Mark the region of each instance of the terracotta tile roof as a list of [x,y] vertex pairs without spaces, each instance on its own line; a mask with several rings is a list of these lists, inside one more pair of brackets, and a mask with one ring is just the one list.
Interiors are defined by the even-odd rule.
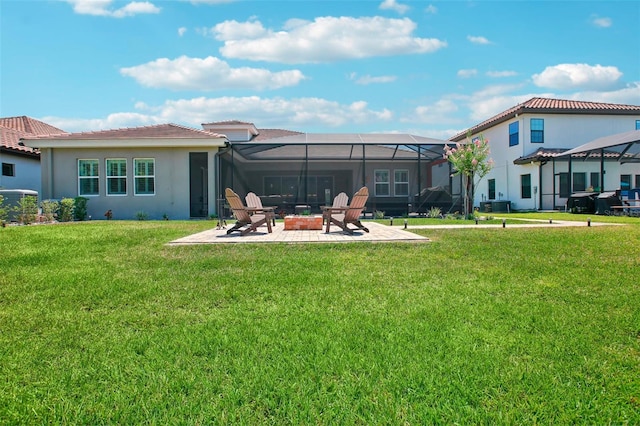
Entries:
[[628,115],[640,114],[640,106],[636,105],[615,104],[596,102],[591,102],[568,100],[544,98],[534,97],[525,102],[504,111],[482,122],[471,128],[457,134],[449,139],[452,141],[462,141],[470,131],[474,134],[515,117],[516,114],[535,113],[574,114]]
[[551,159],[564,152],[568,151],[568,148],[564,149],[557,149],[539,148],[534,152],[530,154],[520,157],[514,160],[514,164],[526,164],[532,162],[542,162]]
[[41,121],[25,116],[19,116],[17,117],[0,117],[0,149],[6,151],[35,156],[39,156],[39,152],[35,149],[25,145],[20,139],[32,136],[46,135],[64,133],[64,131]]
[[258,135],[250,141],[264,141],[270,139],[302,134],[302,132],[280,129],[258,129]]
[[29,137],[24,139],[41,140],[51,139],[54,140],[103,140],[126,139],[151,139],[166,138],[203,139],[224,137],[224,135],[170,123],[171,124],[164,124],[138,127],[86,132],[70,133],[65,133],[56,135]]
[[203,123],[202,125],[247,125],[253,126],[254,124],[250,122],[247,122],[239,120],[227,120],[225,121],[219,121],[207,123]]
[[64,131],[41,121],[25,116],[19,116],[17,117],[10,117],[0,118],[0,126],[3,127],[34,135],[42,135],[64,133]]

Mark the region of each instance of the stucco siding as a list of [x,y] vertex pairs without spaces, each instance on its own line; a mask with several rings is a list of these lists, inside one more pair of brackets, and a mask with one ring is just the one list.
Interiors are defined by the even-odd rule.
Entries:
[[[171,219],[188,219],[190,215],[189,170],[189,152],[208,152],[210,160],[208,164],[213,165],[213,157],[218,150],[206,151],[200,148],[194,149],[185,148],[123,149],[114,150],[104,149],[43,149],[42,153],[44,197],[52,199],[73,198],[79,196],[78,181],[78,159],[98,159],[99,175],[99,195],[82,195],[88,198],[88,214],[93,219],[103,219],[106,211],[111,209],[114,219],[135,219],[140,211],[150,219],[162,219],[165,215]],[[134,195],[134,159],[153,158],[155,163],[155,195]],[[107,195],[106,159],[126,159],[127,169],[126,183],[127,190],[125,195]],[[208,173],[209,188],[215,188],[215,171],[209,168]],[[215,197],[209,197],[209,210],[212,214],[215,210]]]
[[0,163],[14,164],[14,176],[3,176],[0,172],[0,189],[19,189],[32,190],[41,193],[41,179],[40,162],[38,158],[34,158],[18,155],[14,155],[4,152],[0,152]]

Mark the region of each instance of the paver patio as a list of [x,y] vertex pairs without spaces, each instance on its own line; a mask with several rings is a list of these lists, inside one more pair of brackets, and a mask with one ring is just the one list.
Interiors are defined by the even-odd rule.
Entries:
[[[258,231],[242,236],[237,234],[227,235],[226,232],[230,225],[223,229],[214,228],[172,241],[168,245],[210,244],[227,243],[324,243],[331,242],[335,243],[342,242],[427,242],[432,241],[427,237],[421,236],[403,229],[403,225],[393,226],[367,221],[366,225],[370,229],[369,233],[359,230],[355,230],[352,236],[339,229],[326,234],[323,230],[285,230],[283,222],[278,222],[272,233],[268,233],[266,227],[260,227]],[[499,229],[508,229],[550,227],[578,227],[612,225],[617,224],[592,222],[588,223],[585,217],[585,221],[565,221],[555,220],[551,223],[544,220],[527,220],[531,223],[508,224],[505,228],[499,224],[483,224],[475,225],[471,224],[427,225],[410,226],[410,229],[442,229],[447,228],[451,229],[460,228],[472,229],[477,227]]]

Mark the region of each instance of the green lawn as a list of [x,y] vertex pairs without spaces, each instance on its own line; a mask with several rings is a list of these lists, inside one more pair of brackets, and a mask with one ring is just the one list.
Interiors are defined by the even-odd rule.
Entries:
[[166,246],[168,241],[216,226],[212,221],[125,222],[109,221],[0,228],[0,424],[364,424],[640,424],[640,219],[608,218],[625,226],[522,229],[432,229],[415,231],[432,238],[430,243],[383,243]]

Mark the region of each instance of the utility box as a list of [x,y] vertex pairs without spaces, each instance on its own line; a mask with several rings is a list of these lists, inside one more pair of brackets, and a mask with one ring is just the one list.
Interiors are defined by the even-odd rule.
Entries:
[[3,200],[2,207],[8,210],[7,222],[17,221],[18,217],[18,213],[12,210],[18,206],[21,199],[27,196],[31,196],[38,197],[38,192],[33,190],[11,189],[0,189],[0,195],[3,196]]

